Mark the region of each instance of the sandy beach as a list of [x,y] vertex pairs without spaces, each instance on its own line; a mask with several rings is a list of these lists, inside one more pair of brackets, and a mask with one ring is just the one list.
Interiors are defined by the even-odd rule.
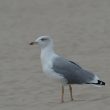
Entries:
[[[110,0],[0,0],[0,110],[110,110]],[[69,59],[74,61],[82,66],[82,67],[91,71],[98,75],[100,78],[106,82],[106,86],[99,88],[93,86],[87,85],[80,86],[78,85],[72,85],[73,89],[73,93],[75,101],[71,102],[69,95],[68,87],[65,87],[65,103],[61,104],[60,102],[61,86],[60,84],[56,83],[51,79],[45,76],[42,71],[40,60],[40,49],[36,46],[30,46],[29,43],[35,39],[36,39],[35,35],[39,36],[42,35],[49,35],[53,37],[55,45],[56,52],[63,56]]]

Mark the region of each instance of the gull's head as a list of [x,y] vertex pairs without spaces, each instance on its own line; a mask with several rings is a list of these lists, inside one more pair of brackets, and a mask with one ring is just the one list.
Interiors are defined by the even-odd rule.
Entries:
[[39,37],[35,40],[35,41],[30,43],[30,45],[35,45],[36,44],[40,46],[42,48],[44,48],[48,46],[53,45],[53,42],[51,37],[47,36],[41,36]]

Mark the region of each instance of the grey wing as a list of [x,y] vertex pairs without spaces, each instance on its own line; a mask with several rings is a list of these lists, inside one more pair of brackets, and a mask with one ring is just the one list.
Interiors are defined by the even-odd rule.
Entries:
[[82,67],[80,66],[76,63],[72,61],[69,60],[69,62],[73,63],[75,65],[80,68]]
[[89,83],[93,80],[95,75],[94,74],[90,72],[85,70],[82,68],[77,64],[72,61],[68,61],[68,60],[61,57],[58,57],[54,59],[53,64],[53,70],[57,73],[64,77],[67,81],[68,84],[82,84]]

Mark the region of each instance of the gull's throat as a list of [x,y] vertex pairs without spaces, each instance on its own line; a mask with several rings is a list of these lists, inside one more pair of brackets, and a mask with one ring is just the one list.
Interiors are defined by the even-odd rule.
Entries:
[[46,46],[46,47],[41,49],[41,60],[42,64],[46,64],[47,62],[52,61],[53,58],[57,56],[55,53],[52,45],[50,45]]

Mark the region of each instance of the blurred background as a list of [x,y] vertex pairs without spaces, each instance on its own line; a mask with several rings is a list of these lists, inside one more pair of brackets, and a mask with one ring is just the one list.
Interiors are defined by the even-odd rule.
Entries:
[[[82,109],[87,110],[91,110],[95,109],[100,110],[110,110],[110,78],[110,16],[110,0],[0,0],[0,110],[52,110],[61,110],[74,109],[78,110]],[[60,85],[56,84],[42,73],[41,65],[40,60],[40,49],[36,46],[31,47],[28,43],[36,39],[35,35],[39,36],[42,35],[48,35],[53,37],[55,44],[55,49],[59,54],[64,56],[74,61],[79,64],[83,67],[95,73],[108,84],[102,88],[97,88],[90,86],[81,86],[73,85],[74,97],[80,101],[70,102],[69,100],[68,89],[65,96],[66,103],[62,104],[59,103],[60,95]]]

